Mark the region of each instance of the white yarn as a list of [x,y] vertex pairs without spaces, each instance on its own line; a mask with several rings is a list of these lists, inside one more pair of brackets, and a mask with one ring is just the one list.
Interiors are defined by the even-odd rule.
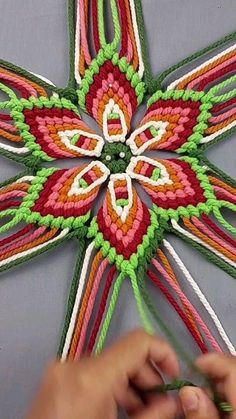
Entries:
[[205,62],[186,74],[173,82],[167,87],[167,90],[170,90],[175,89],[176,85],[177,85],[185,79],[197,72],[206,66],[217,60],[221,57],[227,54],[232,51],[236,48],[236,44],[233,45],[212,58],[206,61]]
[[[143,62],[141,46],[138,29],[134,0],[130,0],[130,7],[133,25],[134,33],[137,49],[137,51],[139,59],[139,66],[138,73],[141,79],[143,77],[144,71],[144,62]],[[82,79],[81,78],[79,71],[79,67],[80,47],[80,8],[78,4],[77,11],[76,21],[75,42],[75,69],[74,67],[75,74],[75,78],[78,84],[80,84]],[[123,30],[125,30],[124,27]],[[78,3],[79,5],[79,0]]]
[[83,176],[86,173],[90,170],[95,166],[99,167],[102,172],[103,172],[102,176],[97,179],[89,185],[88,185],[86,189],[86,193],[90,192],[92,190],[98,186],[99,186],[105,182],[107,178],[110,173],[109,169],[101,162],[99,161],[93,161],[88,165],[86,165],[84,169],[80,171],[78,175],[75,177],[72,185],[71,188],[68,193],[68,196],[83,194],[85,193],[85,189],[83,187],[79,187],[79,181]]
[[[62,143],[64,143],[68,149],[78,152],[84,155],[85,156],[95,157],[99,157],[101,154],[102,149],[104,144],[104,142],[103,138],[96,134],[87,132],[78,129],[75,129],[71,130],[59,131],[58,134],[61,139]],[[96,147],[92,150],[82,148],[71,144],[71,139],[77,134],[84,136],[88,138],[96,139],[97,141]]]
[[[128,131],[124,114],[123,113],[118,104],[116,104],[114,100],[110,99],[105,108],[103,115],[103,133],[106,140],[111,143],[116,142],[124,142]],[[120,134],[110,135],[108,131],[108,115],[111,113],[115,113],[119,114],[120,119],[122,128],[122,134]]]
[[13,152],[15,154],[25,154],[29,152],[30,151],[28,147],[16,147],[5,144],[1,142],[0,145],[0,149],[7,150],[5,151]]
[[229,130],[235,126],[236,126],[236,120],[234,121],[231,122],[231,123],[219,130],[218,130],[210,135],[203,138],[200,141],[201,145],[203,143],[207,143],[213,140],[221,134]]
[[[149,146],[161,140],[162,136],[166,133],[166,127],[170,124],[167,122],[150,120],[143,125],[136,129],[130,136],[126,143],[128,145],[129,145],[131,150],[134,155],[139,155],[143,153]],[[137,136],[148,128],[149,128],[152,126],[158,129],[158,132],[156,136],[147,141],[145,141],[143,145],[139,147],[136,145],[135,140],[136,136]]]
[[219,333],[226,345],[232,355],[236,355],[236,351],[234,347],[226,333],[218,317],[208,301],[195,281],[172,246],[168,241],[164,239],[163,242],[164,245],[171,255],[180,269],[183,273],[186,279],[192,287],[194,291],[205,308],[212,319]]
[[78,4],[76,14],[76,21],[75,40],[75,59],[74,64],[75,78],[78,84],[82,83],[81,82],[81,77],[79,71],[80,52],[80,13],[79,0],[77,0]]
[[30,176],[24,176],[16,180],[15,183],[27,182],[31,182],[35,177],[36,176],[32,176],[28,175]]
[[53,243],[57,241],[66,236],[66,235],[69,231],[69,228],[65,228],[67,229],[63,229],[61,232],[57,237],[50,240],[35,247],[12,256],[0,262],[0,267],[11,262],[19,259],[28,255],[32,255],[39,250],[43,248],[49,244]]
[[[135,157],[132,157],[128,166],[126,169],[126,173],[132,178],[136,179],[151,185],[156,186],[171,184],[173,183],[169,176],[168,172],[164,164],[160,163],[160,161],[149,158],[145,156],[139,156]],[[134,170],[135,167],[139,161],[145,162],[150,165],[152,165],[160,169],[160,178],[156,180],[151,179],[141,174],[135,173]]]
[[51,80],[39,74],[32,72],[30,72],[31,74],[39,78],[49,84],[53,86],[56,86]]
[[61,360],[64,361],[66,360],[67,356],[70,346],[76,321],[77,317],[77,314],[80,306],[80,302],[82,297],[88,268],[89,267],[89,263],[94,247],[94,242],[91,242],[86,251],[83,266],[81,272],[78,288],[72,313],[69,326],[67,332],[65,341],[61,357]]
[[[133,194],[132,185],[130,177],[126,174],[114,174],[110,176],[110,180],[108,184],[108,189],[111,195],[112,206],[116,212],[120,217],[124,224],[129,214],[131,208],[133,204]],[[128,194],[128,204],[123,207],[116,204],[117,199],[115,191],[115,182],[120,180],[125,180]]]
[[134,2],[136,1],[134,0],[130,0],[130,6],[134,32],[137,49],[139,60],[139,68],[138,73],[141,79],[143,77],[144,71],[144,62],[143,62],[141,46],[138,29],[136,13],[135,6]]

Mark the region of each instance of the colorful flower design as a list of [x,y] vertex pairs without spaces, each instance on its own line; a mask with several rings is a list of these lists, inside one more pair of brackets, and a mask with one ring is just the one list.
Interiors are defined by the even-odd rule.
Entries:
[[[73,283],[60,351],[63,357],[78,357],[85,348],[93,350],[96,339],[99,351],[103,346],[122,283],[127,276],[131,281],[141,318],[147,330],[151,328],[144,302],[153,313],[145,288],[144,280],[145,274],[154,282],[180,315],[203,352],[210,346],[220,351],[221,347],[183,292],[167,257],[168,251],[179,266],[213,319],[220,334],[232,354],[235,350],[213,310],[167,240],[163,236],[166,231],[174,233],[193,245],[215,263],[235,277],[236,258],[235,241],[226,231],[235,233],[236,229],[222,217],[222,207],[236,210],[236,191],[234,181],[211,164],[204,155],[205,150],[234,131],[236,124],[235,91],[232,87],[236,80],[236,46],[232,45],[164,88],[166,77],[180,67],[208,51],[203,51],[162,74],[156,81],[151,77],[142,43],[140,3],[132,0],[113,0],[112,7],[115,34],[112,42],[107,43],[96,0],[93,4],[93,36],[95,55],[93,59],[88,42],[89,1],[78,2],[78,8],[72,71],[68,88],[61,89],[36,76],[1,60],[0,77],[0,88],[8,97],[0,106],[0,134],[3,139],[0,148],[2,154],[25,165],[27,170],[20,176],[2,184],[0,192],[0,216],[7,221],[0,228],[0,232],[4,233],[19,225],[18,230],[0,240],[0,269],[4,270],[48,249],[71,237],[78,237],[82,248],[86,237],[89,244],[86,251],[81,249],[81,261],[77,264],[76,277]],[[97,317],[89,341],[86,346],[87,332],[96,298],[105,276],[106,281]],[[147,108],[142,120],[136,129],[132,130],[132,117],[148,95]],[[98,134],[81,120],[79,108],[94,118],[103,134]],[[177,303],[167,288],[149,268],[154,266],[181,300]],[[53,167],[53,160],[76,159],[74,167],[63,168]],[[103,201],[96,214],[91,215],[99,193],[103,185],[107,188]],[[232,43],[235,33],[213,45],[211,49]],[[173,158],[160,158],[163,151],[173,152]],[[147,198],[142,200],[137,184],[141,186]],[[224,230],[211,218],[212,214],[222,226]],[[109,294],[111,302],[105,314]]]

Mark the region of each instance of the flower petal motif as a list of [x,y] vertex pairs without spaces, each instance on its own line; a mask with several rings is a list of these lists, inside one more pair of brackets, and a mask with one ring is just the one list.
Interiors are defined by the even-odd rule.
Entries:
[[37,221],[44,225],[55,226],[62,228],[69,227],[70,229],[82,226],[88,219],[90,215],[90,211],[101,186],[107,178],[109,171],[104,164],[98,161],[94,161],[87,165],[76,167],[69,169],[57,169],[53,168],[47,169],[41,169],[37,174],[19,210],[24,214],[25,221],[31,222]]
[[[143,156],[136,157],[133,157],[127,169],[127,172],[131,178],[138,180],[150,196],[154,204],[155,204],[160,208],[168,210],[172,209],[176,210],[180,207],[186,207],[189,205],[195,206],[206,203],[207,197],[206,188],[212,189],[205,175],[203,175],[204,170],[198,166],[196,159],[187,158],[177,159],[153,159]],[[213,192],[211,198],[214,199],[214,195]]]
[[103,131],[105,139],[109,142],[124,141],[126,136],[130,129],[131,119],[137,107],[142,101],[145,90],[144,84],[140,79],[138,74],[125,57],[119,59],[119,55],[113,51],[106,57],[102,49],[93,61],[92,65],[87,69],[78,92],[80,106],[90,114],[99,124]]
[[26,150],[31,151],[34,156],[44,160],[49,160],[80,157],[85,156],[96,157],[100,156],[104,140],[92,130],[91,131],[81,119],[77,109],[71,102],[65,99],[60,99],[53,96],[49,98],[29,98],[29,100],[21,100],[16,105],[12,105],[11,114],[21,137],[24,142]]
[[112,176],[108,186],[108,190],[104,202],[97,215],[97,223],[99,231],[103,234],[103,239],[109,241],[111,246],[115,248],[117,253],[124,256],[125,259],[129,259],[131,255],[137,253],[138,246],[143,242],[144,235],[148,234],[148,228],[151,224],[151,216],[149,211],[145,204],[140,199],[136,191],[131,184],[131,179],[125,174]]

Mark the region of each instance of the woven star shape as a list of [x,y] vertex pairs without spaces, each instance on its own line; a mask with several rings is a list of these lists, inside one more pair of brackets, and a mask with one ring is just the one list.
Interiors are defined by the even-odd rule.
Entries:
[[[81,254],[76,267],[60,349],[62,357],[79,357],[84,350],[93,350],[97,341],[97,352],[103,347],[121,286],[125,278],[130,278],[142,322],[148,331],[153,331],[146,308],[161,322],[148,296],[144,282],[145,275],[154,282],[180,315],[202,351],[206,352],[210,346],[219,351],[221,347],[182,291],[168,257],[168,252],[181,267],[185,276],[212,317],[221,337],[232,354],[235,350],[212,308],[164,235],[166,231],[177,234],[234,277],[236,263],[235,242],[229,233],[236,233],[236,229],[223,218],[222,208],[236,210],[236,197],[235,182],[212,165],[204,155],[205,150],[234,132],[236,124],[236,93],[232,86],[236,80],[236,46],[231,44],[236,34],[229,36],[173,67],[154,79],[146,59],[140,2],[122,0],[112,5],[115,34],[112,43],[107,41],[95,1],[93,5],[93,57],[87,37],[89,15],[78,8],[76,30],[74,26],[74,2],[69,1],[70,29],[76,40],[71,42],[71,73],[67,88],[63,89],[5,61],[0,62],[0,88],[8,97],[0,106],[0,153],[25,165],[26,169],[23,174],[3,183],[0,192],[0,216],[5,222],[0,228],[0,233],[5,234],[1,241],[0,269],[5,270],[53,247],[67,239],[77,237],[81,246]],[[223,46],[224,50],[166,86],[165,80],[177,69],[212,50]],[[88,342],[88,330],[98,292],[105,276],[106,280],[97,317]],[[133,128],[132,119],[138,107],[146,101],[146,111],[138,127]],[[81,111],[89,114],[98,123],[97,133],[82,120]],[[177,303],[167,288],[149,267],[155,268],[181,300]],[[74,159],[74,167],[64,168],[54,167],[53,162],[62,159]],[[99,192],[105,188],[105,195],[97,212],[93,211]],[[173,152],[173,158],[161,158],[162,151]],[[141,186],[148,199],[141,198],[137,184]]]

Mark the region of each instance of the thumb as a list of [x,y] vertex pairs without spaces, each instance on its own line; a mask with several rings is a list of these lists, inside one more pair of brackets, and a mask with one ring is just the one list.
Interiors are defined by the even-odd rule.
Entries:
[[185,387],[180,390],[179,395],[186,419],[219,419],[220,417],[216,408],[214,404],[203,390],[199,388]]

